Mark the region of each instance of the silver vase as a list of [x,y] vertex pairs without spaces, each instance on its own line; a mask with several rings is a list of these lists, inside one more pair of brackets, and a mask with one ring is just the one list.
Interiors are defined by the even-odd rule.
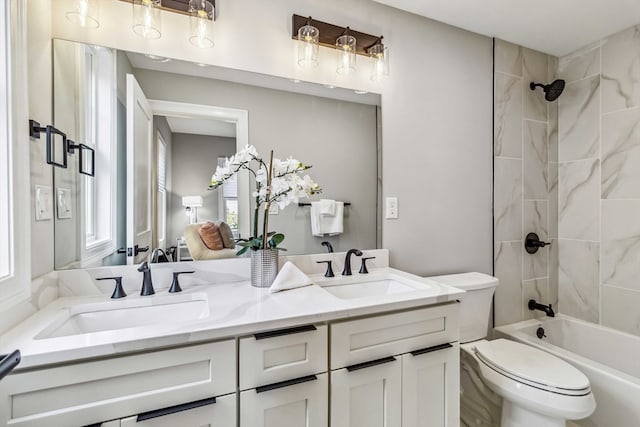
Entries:
[[250,250],[251,256],[251,285],[255,287],[270,287],[277,275],[278,271],[279,251],[276,249],[260,249],[256,250]]

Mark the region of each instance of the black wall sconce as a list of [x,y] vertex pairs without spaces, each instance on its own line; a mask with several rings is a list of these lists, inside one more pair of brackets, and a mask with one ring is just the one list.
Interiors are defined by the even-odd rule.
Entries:
[[[68,154],[74,155],[77,148],[79,152],[79,173],[94,177],[95,175],[95,150],[84,144],[76,144],[71,140],[67,138],[66,134],[50,125],[43,127],[36,120],[29,120],[29,134],[31,138],[40,139],[41,133],[45,131],[46,139],[46,160],[47,164],[66,169],[68,165]],[[62,161],[56,161],[54,152],[55,150],[54,143],[54,139],[56,135],[62,138]],[[89,154],[90,158],[85,157]]]
[[[47,125],[46,127],[41,127],[39,122],[33,120],[29,120],[29,134],[31,138],[40,139],[41,133],[45,131],[46,137],[46,162],[51,165],[63,168],[67,168],[67,161],[68,145],[66,134],[65,134],[51,125]],[[62,163],[54,161],[54,135],[59,135],[62,139]]]
[[[68,140],[68,146],[67,153],[73,155],[78,148],[79,156],[79,173],[82,174],[94,177],[95,175],[95,150],[92,148],[84,144],[75,144],[73,140]],[[88,161],[86,155],[90,156]]]

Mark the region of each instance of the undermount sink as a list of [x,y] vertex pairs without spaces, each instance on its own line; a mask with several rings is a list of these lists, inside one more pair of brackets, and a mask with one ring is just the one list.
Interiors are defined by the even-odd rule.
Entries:
[[209,316],[209,306],[206,294],[198,295],[191,294],[189,295],[176,295],[143,298],[127,301],[112,301],[78,305],[67,308],[36,336],[35,339],[44,339],[91,333],[147,326],[173,322],[179,323],[201,319]]
[[410,292],[426,290],[430,288],[428,284],[390,273],[383,274],[371,274],[370,276],[358,275],[316,281],[324,290],[341,299],[351,299],[380,296]]

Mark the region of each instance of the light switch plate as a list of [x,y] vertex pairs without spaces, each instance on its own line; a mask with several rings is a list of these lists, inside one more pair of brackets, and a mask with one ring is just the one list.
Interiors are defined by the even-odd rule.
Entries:
[[51,220],[53,216],[52,188],[47,186],[35,185],[35,217],[36,221],[40,221]]
[[386,200],[386,204],[385,202],[386,210],[385,208],[386,213],[385,215],[386,219],[397,219],[398,217],[398,198],[396,197],[387,197]]
[[58,219],[68,219],[72,218],[72,211],[71,207],[72,205],[71,190],[66,188],[58,188],[57,191],[56,203],[57,205],[57,215]]

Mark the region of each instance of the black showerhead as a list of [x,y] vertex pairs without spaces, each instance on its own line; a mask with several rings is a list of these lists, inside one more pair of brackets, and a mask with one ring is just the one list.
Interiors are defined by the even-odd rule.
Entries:
[[565,85],[565,81],[561,79],[558,79],[547,85],[531,82],[530,85],[530,89],[533,91],[537,87],[542,87],[544,91],[545,95],[545,99],[550,102],[555,101],[562,93],[564,89]]

